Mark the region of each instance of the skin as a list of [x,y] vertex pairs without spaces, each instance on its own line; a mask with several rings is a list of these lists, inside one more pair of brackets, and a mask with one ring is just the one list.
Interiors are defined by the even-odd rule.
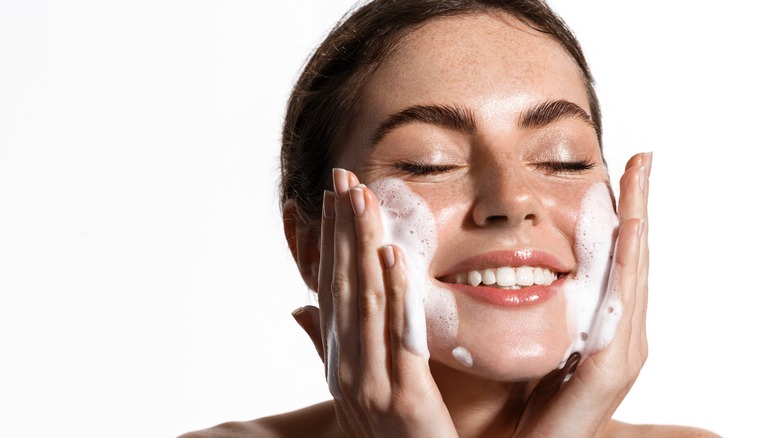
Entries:
[[[408,38],[402,50],[378,69],[366,88],[366,96],[353,133],[337,162],[347,169],[358,169],[361,181],[368,183],[381,178],[400,178],[427,203],[436,218],[439,245],[429,271],[434,280],[452,272],[452,267],[473,256],[491,251],[540,249],[557,258],[564,273],[576,269],[573,249],[575,224],[583,196],[593,183],[608,183],[608,174],[601,159],[595,129],[582,119],[566,118],[541,129],[517,129],[518,118],[538,103],[563,100],[588,109],[587,97],[577,65],[554,40],[531,32],[529,28],[486,16],[469,26],[460,26],[455,20],[436,23]],[[459,311],[459,334],[454,345],[435,338],[430,340],[432,358],[445,366],[466,371],[449,353],[455,345],[465,346],[477,360],[470,372],[501,381],[538,378],[558,366],[570,342],[565,321],[565,300],[560,292],[543,304],[509,310],[481,303],[461,293],[454,293]],[[365,147],[384,117],[410,107],[432,103],[467,109],[475,118],[477,131],[471,134],[421,123],[398,127],[371,148]],[[452,166],[450,171],[416,176],[395,166],[399,162],[421,162],[427,165]],[[581,160],[595,167],[585,172],[553,172],[541,163]]]
[[[645,322],[647,295],[647,201],[652,155],[637,154],[626,164],[617,211],[620,222],[613,275],[625,310],[614,340],[607,348],[579,361],[576,356],[560,371],[556,369],[570,341],[566,325],[565,303],[561,292],[536,305],[509,308],[487,304],[454,291],[460,319],[456,345],[465,346],[475,358],[473,367],[466,367],[451,356],[453,341],[429,337],[430,361],[412,351],[403,343],[406,256],[396,246],[383,246],[378,199],[366,185],[387,177],[400,178],[426,202],[436,218],[439,246],[429,269],[430,281],[443,289],[452,288],[441,277],[466,258],[493,250],[542,249],[558,260],[563,274],[576,271],[574,232],[581,199],[592,184],[609,183],[594,128],[584,116],[566,116],[537,127],[519,127],[517,119],[545,101],[566,101],[589,113],[586,92],[577,66],[555,41],[504,15],[472,15],[435,20],[407,35],[399,49],[370,78],[360,108],[336,161],[338,167],[353,171],[335,170],[333,192],[326,192],[319,231],[295,219],[294,201],[285,205],[285,225],[291,249],[306,283],[319,294],[320,306],[300,309],[293,314],[312,340],[328,370],[331,388],[339,389],[334,400],[299,411],[244,423],[231,423],[185,436],[448,436],[474,437],[717,436],[707,431],[674,426],[629,425],[611,420],[612,414],[629,391],[647,357]],[[388,116],[415,105],[453,105],[471,112],[476,128],[468,132],[428,123],[402,124],[371,145],[378,128]],[[586,168],[562,172],[550,163],[585,162]],[[409,162],[435,167],[433,172],[410,171]],[[563,374],[576,368],[576,372],[562,388]]]

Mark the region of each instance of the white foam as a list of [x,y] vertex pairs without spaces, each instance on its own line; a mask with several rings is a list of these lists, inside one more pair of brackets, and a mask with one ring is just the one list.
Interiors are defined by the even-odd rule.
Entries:
[[402,249],[407,261],[406,275],[407,279],[406,306],[407,329],[405,340],[407,347],[421,356],[428,357],[429,353],[427,344],[426,313],[428,314],[428,325],[439,335],[445,335],[451,343],[457,332],[458,321],[454,298],[449,291],[434,287],[429,279],[428,270],[437,247],[436,220],[426,203],[400,180],[391,178],[377,181],[369,185],[379,200],[383,226],[385,243],[391,243]]
[[615,213],[609,188],[606,184],[600,183],[593,185],[583,198],[576,226],[575,243],[575,255],[578,265],[577,271],[564,283],[563,288],[566,300],[568,324],[571,340],[571,346],[561,361],[563,365],[572,352],[580,352],[584,357],[607,346],[613,339],[622,311],[619,295],[609,283],[609,276],[615,237],[618,225],[618,219]]
[[471,354],[466,348],[458,346],[452,350],[452,356],[460,363],[466,367],[473,367],[473,359]]
[[339,360],[339,350],[335,330],[335,316],[332,315],[330,327],[327,331],[327,341],[328,345],[326,358],[328,366],[327,371],[327,380],[329,391],[334,398],[339,399],[343,398],[338,381],[338,377],[337,373]]

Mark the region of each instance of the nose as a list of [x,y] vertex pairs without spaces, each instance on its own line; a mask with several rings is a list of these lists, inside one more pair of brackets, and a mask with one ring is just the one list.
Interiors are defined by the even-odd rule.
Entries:
[[472,213],[474,223],[479,227],[518,225],[525,223],[529,225],[536,225],[544,219],[545,215],[543,202],[531,184],[533,177],[519,162],[512,165],[493,165],[476,175],[477,191]]

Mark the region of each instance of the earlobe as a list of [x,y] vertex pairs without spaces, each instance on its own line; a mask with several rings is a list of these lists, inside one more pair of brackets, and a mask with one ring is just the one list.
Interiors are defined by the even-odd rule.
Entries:
[[300,273],[304,281],[311,290],[316,292],[318,288],[319,254],[319,238],[315,228],[311,223],[302,219],[295,201],[287,199],[283,206],[283,220],[285,236],[291,253],[298,267]]

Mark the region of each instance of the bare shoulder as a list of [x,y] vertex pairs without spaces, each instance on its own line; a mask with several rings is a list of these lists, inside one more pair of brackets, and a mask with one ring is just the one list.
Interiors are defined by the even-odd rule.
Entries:
[[316,437],[327,438],[340,436],[340,430],[338,426],[332,400],[291,412],[244,422],[230,422],[221,424],[208,429],[186,433],[178,438],[236,438],[261,437],[265,438],[308,437]]
[[605,438],[626,438],[641,437],[664,438],[722,438],[718,435],[708,430],[693,427],[670,425],[661,425],[631,424],[612,420],[604,435]]

